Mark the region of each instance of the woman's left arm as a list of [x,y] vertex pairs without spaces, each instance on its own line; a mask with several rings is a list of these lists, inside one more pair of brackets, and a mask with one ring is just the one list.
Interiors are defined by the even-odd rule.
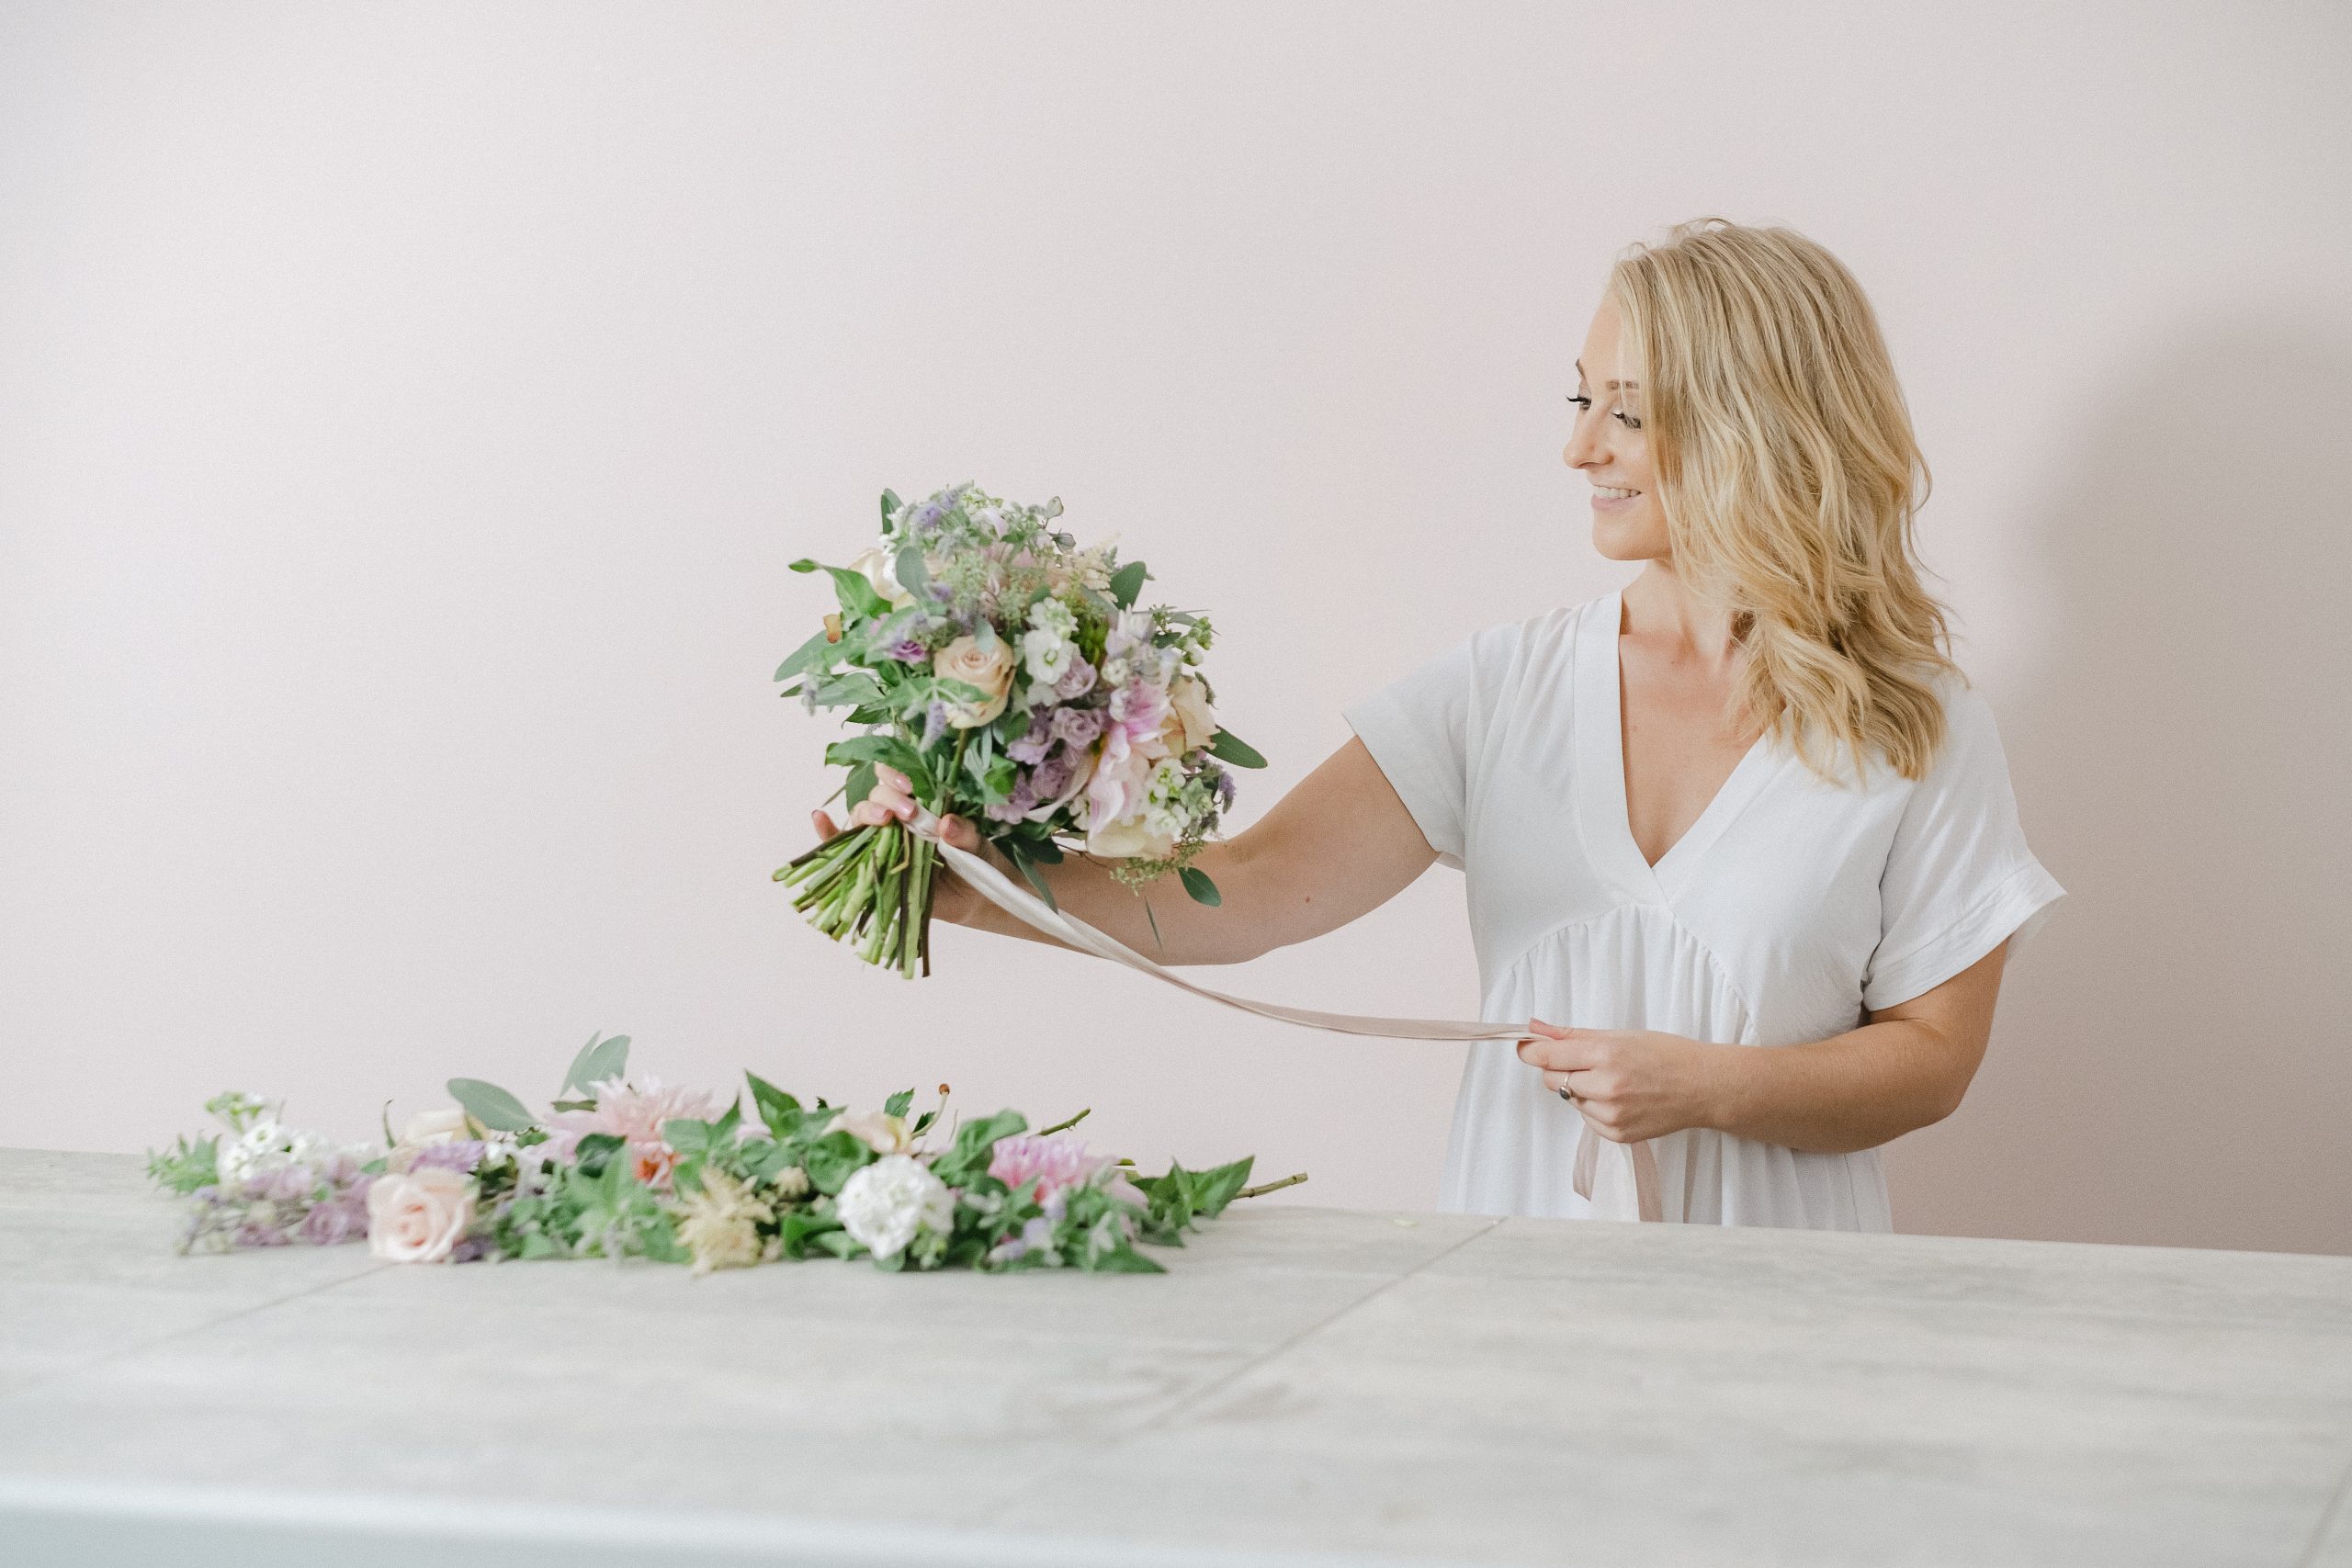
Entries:
[[1629,1143],[1697,1125],[1807,1151],[1841,1154],[1873,1147],[1946,1117],[1958,1108],[1986,1049],[2007,949],[2006,940],[1973,965],[1921,996],[1871,1013],[1868,1024],[1822,1041],[1770,1048],[1708,1043],[1658,1032],[1560,1029],[1532,1021],[1544,1037],[1521,1043],[1521,1057],[1543,1069],[1545,1087],[1556,1090],[1564,1081],[1578,1098],[1575,1107],[1602,1137]]

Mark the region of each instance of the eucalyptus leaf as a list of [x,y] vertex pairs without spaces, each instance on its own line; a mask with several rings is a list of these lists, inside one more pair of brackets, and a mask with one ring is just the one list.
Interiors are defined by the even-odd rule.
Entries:
[[1180,873],[1182,882],[1187,892],[1197,902],[1212,908],[1221,906],[1221,895],[1214,881],[1205,874],[1193,867],[1186,866]]
[[447,1089],[466,1111],[488,1129],[518,1132],[538,1125],[537,1119],[512,1093],[482,1080],[458,1077],[447,1080]]
[[560,1095],[576,1089],[586,1091],[594,1081],[619,1077],[625,1075],[629,1036],[621,1035],[604,1040],[599,1033],[593,1036],[574,1058],[559,1090]]
[[1149,576],[1144,562],[1138,560],[1126,563],[1112,575],[1109,585],[1113,596],[1121,609],[1131,608],[1139,595],[1144,583]]

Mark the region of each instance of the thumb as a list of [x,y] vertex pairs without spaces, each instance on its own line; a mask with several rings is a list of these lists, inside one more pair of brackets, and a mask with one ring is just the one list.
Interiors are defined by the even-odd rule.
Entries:
[[972,852],[978,852],[981,847],[979,834],[972,823],[965,817],[950,814],[940,820],[940,834],[944,840],[957,848]]

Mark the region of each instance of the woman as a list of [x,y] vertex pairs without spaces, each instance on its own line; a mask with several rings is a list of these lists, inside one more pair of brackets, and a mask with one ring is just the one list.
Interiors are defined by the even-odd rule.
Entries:
[[[1329,931],[1382,904],[1438,859],[1464,870],[1487,1020],[1529,1019],[1536,1037],[1472,1046],[1454,1115],[1440,1201],[1451,1211],[1579,1217],[1626,1213],[1631,1161],[1600,1160],[1590,1200],[1576,1192],[1575,1162],[1587,1139],[1651,1143],[1666,1220],[1882,1231],[1892,1225],[1878,1146],[1956,1109],[1984,1052],[2005,957],[2064,893],[2024,842],[1994,720],[1951,660],[1943,608],[1921,588],[1911,528],[1928,480],[1871,308],[1840,263],[1798,233],[1706,219],[1619,259],[1583,345],[1566,463],[1592,483],[1593,543],[1605,558],[1645,563],[1633,582],[1596,600],[1480,631],[1345,713],[1355,737],[1238,837],[1201,852],[1223,907],[1159,900],[1156,942],[1138,899],[1083,856],[1047,870],[1060,907],[1163,963],[1231,963]],[[952,880],[942,886],[940,915],[972,927],[1047,941]],[[912,814],[906,779],[887,773],[853,823]],[[970,824],[949,818],[949,840],[977,849]]]

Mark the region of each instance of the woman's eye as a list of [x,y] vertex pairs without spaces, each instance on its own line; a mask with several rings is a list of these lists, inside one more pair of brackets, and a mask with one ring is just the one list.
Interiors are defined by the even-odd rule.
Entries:
[[1615,411],[1615,416],[1630,429],[1639,429],[1643,426],[1639,418],[1628,416],[1623,410]]
[[1591,403],[1591,400],[1589,396],[1573,394],[1566,398],[1568,401],[1578,406],[1582,410],[1589,410]]

